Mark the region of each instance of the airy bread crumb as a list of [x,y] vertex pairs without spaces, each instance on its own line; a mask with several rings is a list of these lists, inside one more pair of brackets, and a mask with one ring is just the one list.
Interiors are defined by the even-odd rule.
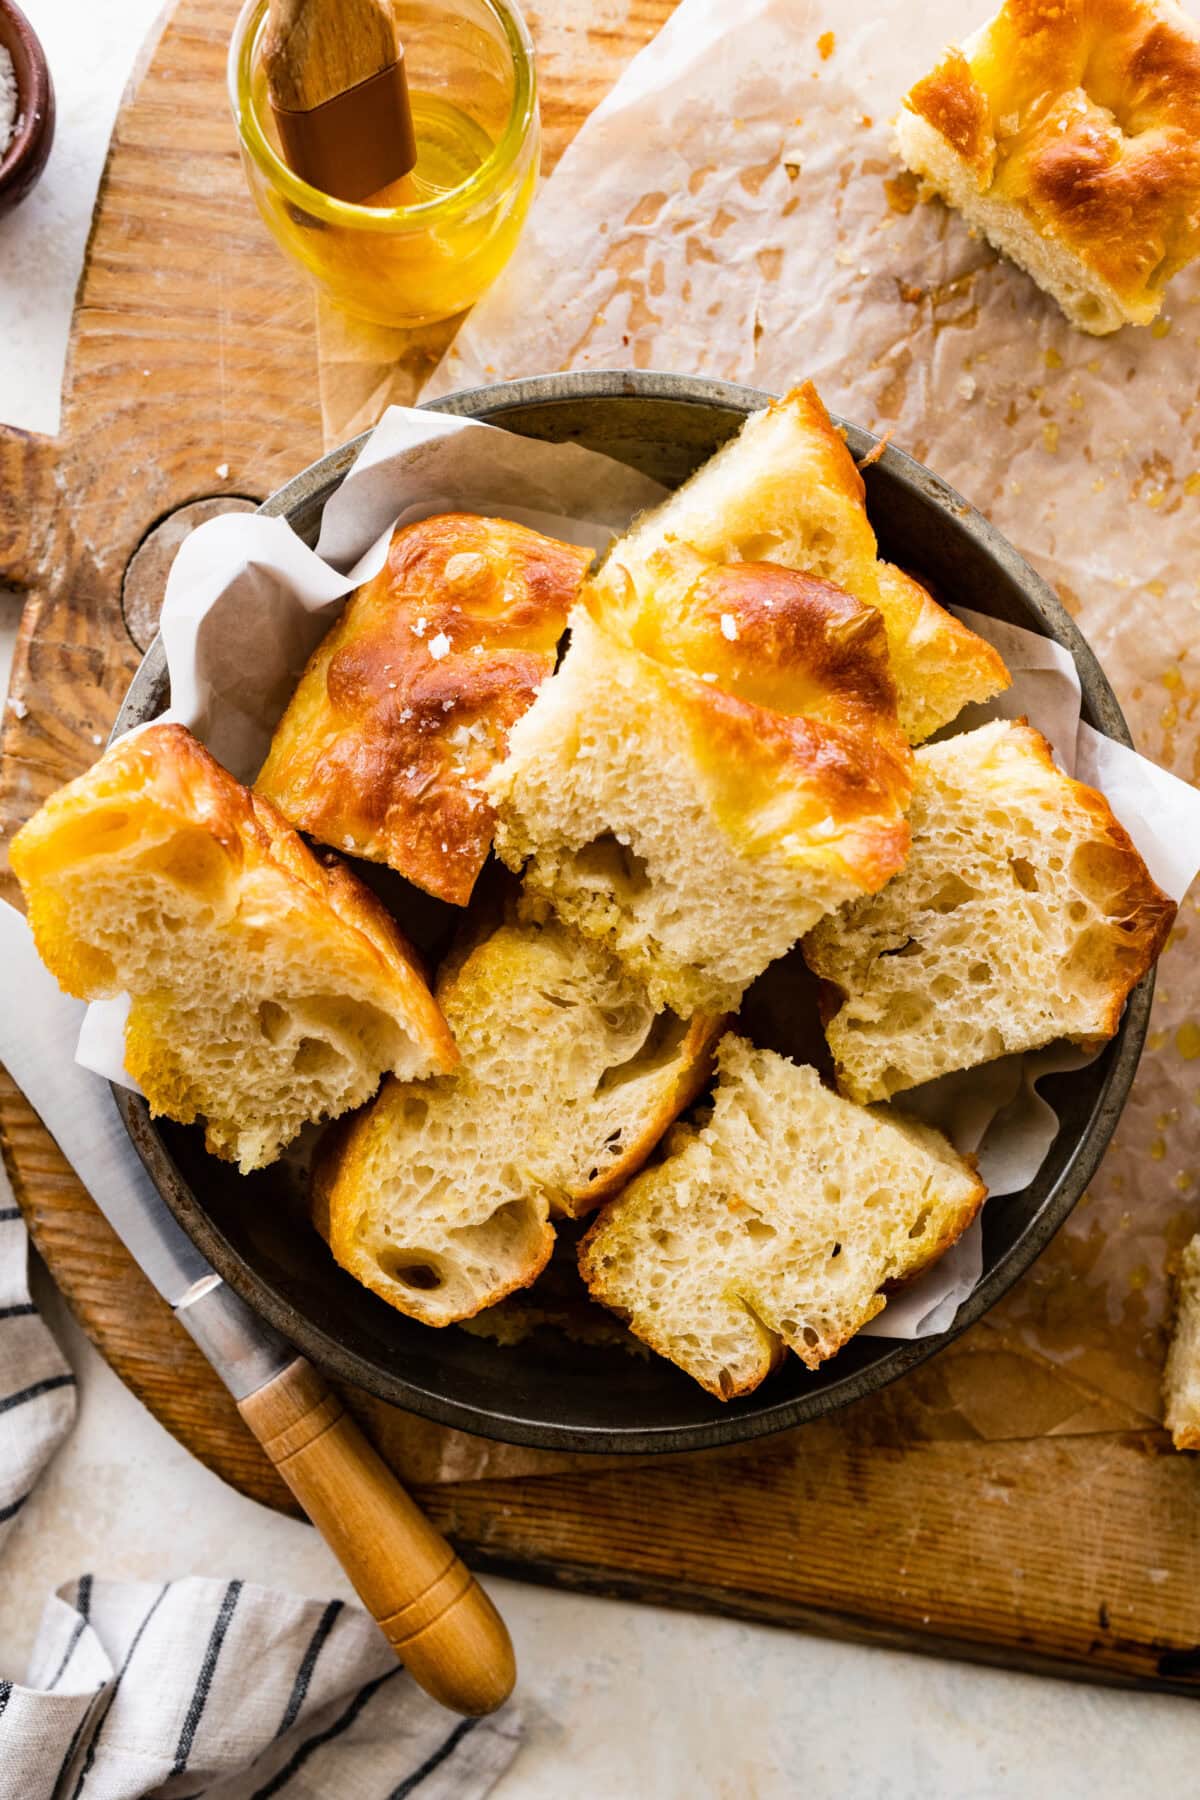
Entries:
[[453,1040],[404,939],[377,899],[335,858],[320,863],[270,805],[244,788],[180,725],[154,725],[118,741],[89,772],[56,793],[13,839],[9,857],[24,891],[39,955],[67,991],[88,1000],[128,993],[132,999],[126,1030],[126,1069],[142,1087],[152,1111],[186,1123],[203,1118],[208,1149],[250,1171],[273,1161],[306,1122],[335,1117],[369,1099],[387,1070],[407,1078],[454,1066]]
[[1128,992],[1158,957],[1175,916],[1175,905],[1153,882],[1139,854],[1100,793],[1068,778],[1055,766],[1047,741],[1027,724],[999,721],[918,750],[912,813],[913,848],[905,869],[876,896],[851,904],[816,927],[803,946],[808,965],[832,987],[827,1034],[842,1091],[861,1101],[879,1100],[950,1071],[1063,1039],[1097,1044],[1115,1032]]
[[700,1128],[677,1126],[662,1162],[638,1176],[599,1216],[581,1245],[580,1268],[594,1298],[616,1311],[637,1335],[721,1400],[751,1392],[790,1348],[814,1370],[886,1306],[885,1284],[912,1278],[953,1243],[973,1218],[986,1192],[976,1173],[939,1132],[882,1109],[866,1110],[827,1091],[815,1072],[728,1033],[718,1048],[719,1076],[710,1120]]
[[315,1218],[339,1262],[388,1303],[430,1325],[444,1325],[470,1317],[538,1277],[554,1245],[553,1215],[581,1217],[625,1183],[708,1079],[720,1019],[685,1020],[654,1007],[611,957],[561,925],[508,922],[448,959],[436,989],[463,1059],[456,1074],[429,1083],[387,1083],[371,1108],[331,1138],[315,1168]]

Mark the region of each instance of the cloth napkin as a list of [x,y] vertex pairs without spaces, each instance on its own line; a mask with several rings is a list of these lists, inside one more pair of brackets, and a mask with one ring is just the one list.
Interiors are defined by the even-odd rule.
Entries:
[[[291,1800],[475,1800],[489,1791],[520,1748],[521,1714],[511,1703],[489,1719],[457,1721],[422,1693],[397,1663],[373,1621],[356,1607],[275,1592],[237,1577],[225,1581],[192,1578],[156,1584],[112,1581],[84,1572],[48,1600],[24,1683],[0,1678],[0,1800],[133,1800],[151,1794],[169,1800],[264,1800],[281,1793]],[[143,1169],[122,1131],[106,1085],[72,1060],[81,1008],[63,998],[37,958],[25,920],[0,902],[0,1061],[27,1091],[66,1155],[90,1181],[146,1181]],[[75,1378],[29,1295],[27,1230],[0,1171],[0,1583],[5,1545],[43,1469],[71,1427],[76,1407]]]

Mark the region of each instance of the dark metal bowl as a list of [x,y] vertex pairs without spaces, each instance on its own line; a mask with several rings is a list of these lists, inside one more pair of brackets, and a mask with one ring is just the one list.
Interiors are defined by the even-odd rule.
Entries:
[[[265,1317],[329,1372],[423,1416],[506,1441],[562,1449],[641,1453],[701,1448],[748,1439],[806,1421],[877,1389],[930,1356],[981,1317],[1030,1265],[1080,1198],[1109,1140],[1132,1082],[1147,1026],[1153,983],[1149,976],[1132,994],[1117,1035],[1093,1065],[1043,1084],[1061,1126],[1038,1177],[1025,1191],[992,1199],[983,1213],[984,1275],[947,1333],[910,1343],[859,1337],[814,1375],[793,1357],[751,1397],[721,1405],[668,1363],[543,1334],[506,1349],[456,1329],[434,1330],[404,1318],[336,1267],[320,1239],[283,1192],[276,1170],[244,1179],[205,1154],[198,1129],[150,1121],[143,1101],[119,1090],[121,1110],[151,1174],[181,1223],[226,1280]],[[539,378],[462,393],[434,403],[437,409],[551,441],[575,440],[627,462],[670,485],[677,484],[724,442],[769,396],[728,384],[656,374],[591,372]],[[1054,638],[1073,655],[1082,684],[1084,718],[1111,737],[1130,742],[1123,716],[1096,659],[1049,588],[994,529],[943,481],[890,447],[865,473],[871,518],[885,555],[930,581],[941,595]],[[362,439],[331,452],[265,503],[263,513],[284,516],[309,543],[315,540],[323,507],[354,460]],[[161,643],[156,639],[139,670],[117,723],[117,732],[158,713],[169,698]],[[849,449],[860,458],[875,444],[869,433],[847,425]]]

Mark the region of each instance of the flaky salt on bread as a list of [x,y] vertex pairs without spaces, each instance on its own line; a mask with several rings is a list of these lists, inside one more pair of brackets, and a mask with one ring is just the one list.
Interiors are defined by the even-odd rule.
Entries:
[[815,1370],[885,1307],[884,1285],[912,1278],[948,1248],[972,1220],[986,1193],[974,1169],[935,1130],[882,1109],[862,1108],[825,1090],[816,1072],[730,1034],[721,1040],[712,1116],[700,1129],[677,1126],[663,1161],[638,1176],[599,1216],[581,1244],[580,1269],[593,1297],[617,1312],[637,1335],[722,1400],[753,1391],[790,1348]]
[[1160,312],[1166,282],[1200,252],[1200,27],[1171,0],[1007,0],[998,13],[911,90],[897,121],[898,150],[906,164],[1052,296],[1072,322],[1088,334],[1108,334],[1127,322],[1145,326]]
[[697,558],[692,582],[674,591],[670,630],[614,637],[578,607],[564,661],[510,737],[509,756],[488,783],[498,811],[497,852],[513,869],[524,865],[527,905],[541,904],[613,951],[659,1004],[685,1014],[731,1009],[750,982],[819,918],[850,895],[876,890],[900,867],[907,849],[911,753],[899,728],[882,621],[840,589],[772,565],[713,566]]
[[352,594],[339,620],[316,649],[278,726],[255,786],[295,825],[325,844],[390,866],[427,891],[453,904],[466,905],[491,845],[493,818],[481,781],[504,753],[509,730],[554,668],[556,648],[593,553],[503,519],[455,513],[428,518],[396,530],[382,571]]
[[186,1123],[203,1118],[208,1149],[249,1171],[271,1162],[306,1122],[339,1115],[369,1099],[387,1070],[407,1078],[453,1067],[457,1056],[445,1023],[405,940],[371,893],[338,861],[319,862],[273,807],[236,782],[181,725],[154,725],[117,741],[90,771],[55,794],[15,837],[9,849],[40,955],[65,990],[86,1000],[131,995],[125,1040],[126,1068],[143,1089],[152,1111]]
[[374,1105],[343,1129],[338,1127],[317,1163],[314,1214],[339,1263],[391,1305],[431,1325],[466,1319],[537,1277],[552,1251],[555,1215],[581,1216],[623,1185],[709,1078],[719,1019],[686,1020],[654,1008],[609,955],[560,925],[507,922],[447,961],[436,990],[463,1057],[457,1073],[432,1082],[386,1083]]
[[884,616],[901,723],[911,742],[919,742],[955,717],[968,702],[985,700],[1010,684],[999,653],[937,604],[914,579],[877,558],[877,541],[867,516],[863,479],[812,384],[807,382],[747,421],[741,431],[661,506],[640,518],[584,586],[583,597],[594,617],[615,636],[630,636],[664,621],[667,636],[676,586],[670,566],[680,551],[717,563],[773,563],[837,585]]
[[1141,857],[1101,794],[1061,773],[1044,738],[1026,724],[1000,721],[918,750],[912,812],[913,847],[905,868],[882,892],[822,922],[803,945],[810,967],[836,990],[826,1032],[843,1091],[861,1101],[879,1100],[942,1074],[1066,1038],[1086,1045],[1113,1035],[1128,993],[1160,954],[1175,915],[1175,904],[1155,885]]
[[1180,1269],[1175,1322],[1164,1373],[1165,1425],[1171,1433],[1175,1449],[1200,1451],[1200,1236],[1194,1236],[1184,1249]]

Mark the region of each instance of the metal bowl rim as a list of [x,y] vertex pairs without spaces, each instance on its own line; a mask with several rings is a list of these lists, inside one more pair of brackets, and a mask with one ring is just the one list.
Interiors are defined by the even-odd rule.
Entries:
[[[527,1418],[447,1398],[346,1347],[283,1300],[225,1239],[179,1172],[140,1097],[113,1084],[117,1105],[139,1155],[171,1211],[224,1280],[266,1320],[327,1372],[382,1399],[437,1423],[501,1441],[543,1449],[644,1455],[700,1450],[754,1440],[829,1413],[887,1385],[944,1348],[985,1315],[1033,1263],[1082,1197],[1103,1156],[1130,1091],[1147,1031],[1155,980],[1152,970],[1130,995],[1093,1108],[1090,1128],[1081,1135],[1056,1185],[1018,1238],[961,1304],[950,1329],[926,1338],[900,1341],[868,1366],[805,1394],[740,1410],[701,1424],[663,1427],[588,1427]],[[889,443],[877,459],[923,503],[944,510],[1013,579],[1050,636],[1070,652],[1080,675],[1085,710],[1105,734],[1129,746],[1133,742],[1115,695],[1092,650],[1052,590],[998,530],[941,478]],[[462,390],[424,404],[427,409],[494,421],[528,405],[619,397],[663,399],[748,412],[770,403],[774,395],[728,382],[645,371],[598,370],[540,376]],[[261,503],[260,514],[291,518],[341,481],[370,434],[366,431],[318,459]],[[159,712],[166,691],[166,663],[161,638],[156,635],[134,676],[108,741]],[[873,434],[833,415],[857,460],[878,445]]]

